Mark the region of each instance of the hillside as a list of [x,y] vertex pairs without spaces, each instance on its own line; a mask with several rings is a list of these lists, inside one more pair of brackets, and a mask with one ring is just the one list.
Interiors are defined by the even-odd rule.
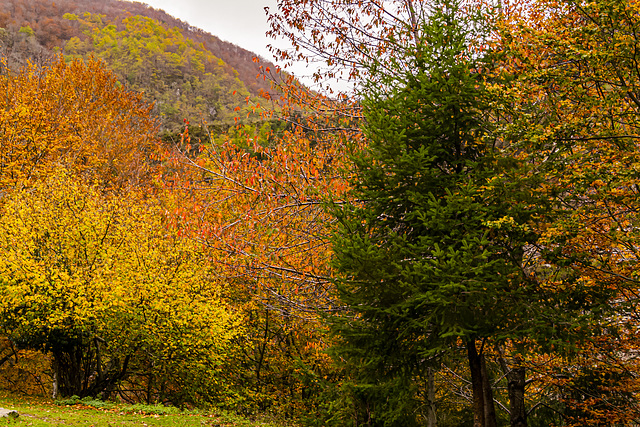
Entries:
[[69,0],[7,0],[0,3],[0,56],[6,58],[10,67],[17,68],[29,61],[39,63],[60,52],[68,59],[94,55],[104,60],[117,75],[122,83],[135,90],[143,92],[147,101],[156,103],[155,112],[160,119],[165,130],[174,131],[182,125],[184,119],[221,124],[232,122],[235,108],[245,106],[245,98],[258,96],[261,91],[270,90],[269,82],[256,78],[259,73],[259,66],[254,60],[255,54],[218,38],[145,4],[114,0],[87,1]]

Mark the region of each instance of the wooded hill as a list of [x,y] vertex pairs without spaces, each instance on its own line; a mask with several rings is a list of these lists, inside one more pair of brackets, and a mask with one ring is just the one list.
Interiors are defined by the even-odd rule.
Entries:
[[10,68],[17,68],[29,60],[38,63],[56,54],[62,53],[66,59],[83,58],[93,55],[103,59],[125,85],[132,89],[143,92],[147,101],[155,103],[155,113],[161,120],[164,130],[175,131],[181,127],[185,118],[195,123],[203,122],[222,124],[232,122],[235,107],[245,107],[247,97],[257,97],[261,91],[270,91],[270,82],[258,77],[260,65],[273,66],[262,59],[257,63],[255,54],[239,47],[144,4],[116,0],[96,1],[7,0],[0,3],[0,56],[7,57]]

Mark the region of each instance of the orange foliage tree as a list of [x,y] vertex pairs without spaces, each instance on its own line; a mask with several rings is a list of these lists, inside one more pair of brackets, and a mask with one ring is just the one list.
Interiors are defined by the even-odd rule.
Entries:
[[637,374],[636,309],[638,291],[636,270],[638,263],[638,190],[637,185],[639,100],[637,95],[640,79],[634,58],[640,41],[637,36],[639,6],[633,2],[601,1],[543,1],[503,2],[503,20],[498,27],[496,48],[503,53],[502,70],[510,76],[512,84],[502,92],[505,107],[497,118],[509,150],[530,165],[527,174],[538,174],[545,177],[545,184],[540,190],[564,213],[545,225],[541,250],[555,251],[559,261],[555,266],[538,266],[536,274],[549,276],[556,289],[561,288],[568,273],[578,276],[585,296],[597,293],[611,295],[608,312],[590,327],[591,340],[583,344],[576,359],[556,359],[547,375],[539,375],[539,383],[558,386],[548,399],[557,401],[559,395],[566,406],[560,411],[571,425],[591,425],[603,421],[625,425],[637,421]]
[[322,207],[327,198],[342,199],[346,189],[344,177],[346,152],[362,138],[357,127],[359,116],[357,105],[343,97],[332,99],[310,91],[291,76],[265,66],[262,73],[275,78],[279,96],[264,93],[261,102],[247,98],[248,107],[264,121],[258,126],[241,125],[244,117],[237,118],[238,127],[223,135],[207,135],[206,141],[195,141],[190,136],[186,127],[182,142],[183,154],[175,157],[179,164],[174,175],[166,174],[165,181],[177,198],[170,206],[178,227],[205,246],[222,277],[234,286],[228,294],[242,309],[248,322],[246,333],[237,340],[245,350],[237,356],[237,376],[246,387],[243,391],[248,406],[258,409],[278,406],[289,415],[303,415],[319,404],[324,382],[338,374],[323,350],[329,345],[325,327],[319,314],[337,310],[329,263],[331,253],[328,243],[328,223],[333,220]]
[[259,409],[275,405],[284,406],[289,414],[299,414],[309,403],[304,398],[318,392],[317,378],[327,374],[328,357],[319,351],[323,346],[323,327],[317,313],[336,309],[330,278],[326,223],[330,220],[322,206],[322,199],[329,194],[340,195],[345,189],[339,170],[345,148],[341,140],[319,137],[296,126],[277,133],[264,124],[261,129],[245,125],[226,135],[209,137],[208,141],[191,141],[187,127],[183,136],[183,148],[188,151],[192,143],[200,149],[195,156],[177,155],[174,173],[165,173],[164,180],[174,198],[167,206],[171,210],[177,228],[204,246],[219,276],[230,283],[225,295],[245,312],[246,334],[238,339],[244,351],[236,356],[237,379],[243,384],[248,406]]
[[149,114],[151,106],[143,102],[140,95],[126,90],[99,60],[75,61],[67,64],[61,57],[51,63],[40,68],[30,65],[17,72],[10,71],[5,65],[1,65],[0,85],[3,95],[0,101],[0,132],[3,136],[0,142],[0,182],[3,187],[19,185],[44,177],[54,169],[61,165],[82,173],[99,177],[106,183],[113,184],[139,180],[150,172],[148,158],[153,156],[156,145],[156,124]]

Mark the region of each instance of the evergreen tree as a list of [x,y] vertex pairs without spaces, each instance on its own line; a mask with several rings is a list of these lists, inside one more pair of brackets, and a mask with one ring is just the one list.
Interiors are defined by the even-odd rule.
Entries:
[[[484,349],[491,343],[522,339],[557,344],[582,318],[575,313],[584,313],[603,299],[578,297],[570,285],[565,291],[545,289],[543,275],[531,267],[531,260],[540,262],[544,254],[537,244],[536,222],[553,216],[554,208],[539,191],[536,174],[518,175],[519,161],[502,153],[499,148],[505,144],[495,132],[488,114],[496,103],[485,83],[489,76],[489,56],[472,55],[469,42],[478,38],[474,32],[483,25],[477,18],[461,12],[459,1],[436,0],[411,30],[413,41],[405,53],[369,65],[370,79],[362,90],[364,123],[363,130],[369,143],[366,150],[354,154],[354,171],[351,183],[354,203],[333,205],[338,224],[333,242],[339,297],[349,311],[333,319],[334,330],[341,339],[334,352],[351,367],[355,382],[349,385],[358,409],[356,424],[409,426],[422,424],[417,396],[437,358],[454,350],[463,342],[472,378],[474,426],[496,426],[496,419],[490,382],[484,360]],[[523,411],[512,415],[512,425],[526,425]],[[569,283],[574,279],[568,269],[563,280]],[[513,395],[523,400],[524,388]]]

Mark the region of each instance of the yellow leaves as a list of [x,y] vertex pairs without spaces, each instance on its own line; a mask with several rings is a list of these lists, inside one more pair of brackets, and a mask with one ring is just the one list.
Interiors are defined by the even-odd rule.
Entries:
[[491,229],[520,229],[523,231],[528,231],[530,227],[526,224],[517,224],[513,217],[509,216],[505,216],[495,221],[483,221],[483,225]]
[[0,294],[0,319],[6,322],[8,314],[20,310],[21,316],[13,319],[14,333],[29,328],[45,331],[55,327],[68,332],[79,330],[99,336],[115,350],[138,346],[144,341],[147,352],[163,352],[165,347],[182,349],[187,346],[223,359],[230,339],[243,330],[239,326],[239,318],[220,299],[218,285],[212,278],[208,262],[200,255],[196,242],[178,238],[173,230],[164,227],[162,211],[156,202],[134,188],[118,194],[105,192],[97,184],[88,184],[62,170],[29,189],[6,196],[0,209]]

